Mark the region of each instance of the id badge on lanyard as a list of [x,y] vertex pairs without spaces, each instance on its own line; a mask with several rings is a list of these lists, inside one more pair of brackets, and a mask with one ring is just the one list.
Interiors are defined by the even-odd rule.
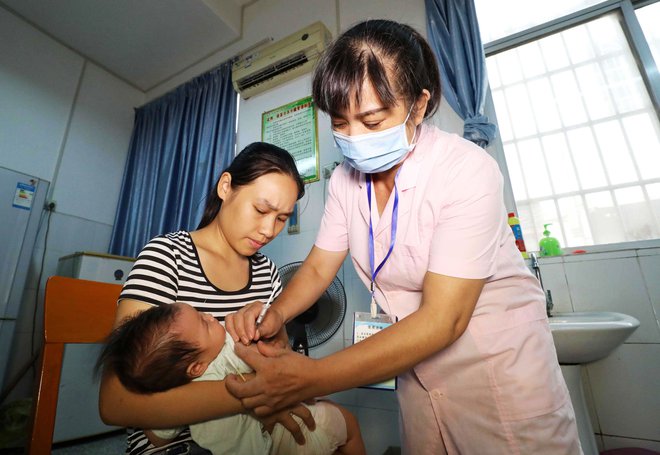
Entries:
[[[394,186],[395,196],[392,215],[392,225],[390,246],[387,254],[380,264],[375,269],[374,244],[373,225],[371,217],[371,176],[367,174],[366,179],[366,183],[370,213],[369,236],[369,247],[371,274],[371,284],[370,288],[371,296],[370,312],[355,312],[354,319],[353,344],[357,343],[382,330],[397,322],[395,316],[377,312],[377,306],[375,298],[375,281],[378,274],[392,253],[396,237],[398,208],[398,191],[396,185],[396,177]],[[366,388],[372,388],[388,390],[396,390],[397,386],[397,377],[375,384],[364,386]]]

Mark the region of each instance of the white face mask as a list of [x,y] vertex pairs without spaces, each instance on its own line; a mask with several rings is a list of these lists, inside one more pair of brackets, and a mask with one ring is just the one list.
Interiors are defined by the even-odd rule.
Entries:
[[406,125],[413,106],[402,124],[377,132],[351,136],[333,131],[335,142],[350,165],[360,172],[372,174],[382,172],[390,169],[403,160],[410,150],[414,149],[415,143],[408,143]]

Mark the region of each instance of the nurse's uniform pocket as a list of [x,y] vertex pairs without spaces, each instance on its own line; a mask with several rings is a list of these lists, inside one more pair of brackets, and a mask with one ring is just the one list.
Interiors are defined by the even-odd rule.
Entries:
[[393,251],[392,256],[389,261],[389,278],[391,286],[401,290],[418,291],[422,289],[423,281],[428,268],[428,255],[420,254],[417,247],[413,247],[402,245]]
[[421,291],[424,279],[428,270],[430,254],[430,237],[433,231],[429,229],[414,229],[409,231],[399,244],[396,245],[387,266],[391,267],[391,273],[389,279],[391,278],[393,287],[404,290]]
[[544,311],[530,305],[525,307],[497,314],[482,315],[475,317],[468,328],[486,364],[492,391],[495,396],[502,418],[506,420],[517,420],[535,417],[553,412],[562,406],[568,399],[568,393],[557,361],[556,352],[547,320]]

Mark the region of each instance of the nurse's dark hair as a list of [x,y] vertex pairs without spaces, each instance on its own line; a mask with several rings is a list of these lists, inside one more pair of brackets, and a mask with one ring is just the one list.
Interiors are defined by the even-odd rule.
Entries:
[[[363,80],[369,80],[380,100],[388,107],[395,105],[399,97],[403,98],[407,106],[412,105],[426,88],[431,94],[423,118],[431,117],[437,109],[441,97],[440,78],[437,62],[434,54],[426,40],[414,29],[407,25],[388,20],[368,20],[357,24],[339,36],[325,52],[314,71],[312,86],[313,97],[318,107],[323,111],[331,115],[339,115],[350,106],[351,96],[355,102],[360,102]],[[388,68],[393,79],[388,78]]]
[[[305,192],[303,180],[298,171],[293,157],[285,150],[272,144],[261,142],[254,142],[245,147],[234,159],[230,165],[221,172],[220,177],[225,171],[231,175],[231,188],[235,189],[248,185],[261,176],[271,173],[278,173],[289,176],[295,181],[298,190],[297,199],[301,198]],[[220,176],[207,196],[206,206],[201,221],[196,229],[200,229],[210,224],[215,218],[220,210],[222,202],[217,193],[217,188]]]

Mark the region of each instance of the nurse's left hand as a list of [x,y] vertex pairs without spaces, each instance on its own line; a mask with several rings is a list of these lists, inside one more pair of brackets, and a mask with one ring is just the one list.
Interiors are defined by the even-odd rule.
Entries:
[[314,396],[309,379],[305,372],[314,371],[316,361],[293,351],[261,342],[257,342],[258,352],[236,343],[235,350],[236,354],[255,370],[256,377],[246,383],[234,375],[227,376],[225,383],[227,390],[233,395],[240,400],[244,407],[253,410],[256,415],[265,416],[291,405],[299,403]]

